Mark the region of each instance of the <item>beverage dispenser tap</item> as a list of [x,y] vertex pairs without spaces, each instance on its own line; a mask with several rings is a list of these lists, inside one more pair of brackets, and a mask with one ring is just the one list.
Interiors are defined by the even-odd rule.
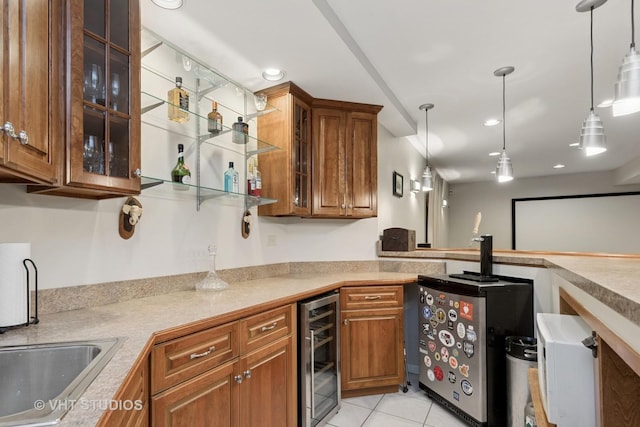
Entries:
[[480,242],[480,272],[482,277],[488,277],[493,275],[492,268],[492,235],[486,234],[479,237],[475,237],[471,240]]

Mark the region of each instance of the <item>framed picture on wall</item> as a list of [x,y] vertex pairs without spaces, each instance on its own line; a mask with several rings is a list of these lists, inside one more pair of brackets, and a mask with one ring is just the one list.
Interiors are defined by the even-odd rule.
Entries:
[[393,186],[392,184],[393,191],[393,195],[399,197],[403,197],[403,175],[400,174],[395,171],[393,173]]

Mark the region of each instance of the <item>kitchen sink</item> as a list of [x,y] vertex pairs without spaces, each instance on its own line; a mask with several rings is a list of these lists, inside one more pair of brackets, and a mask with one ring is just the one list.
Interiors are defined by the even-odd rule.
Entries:
[[0,426],[43,426],[56,424],[69,409],[81,405],[80,396],[97,376],[123,343],[122,337],[96,340],[0,347],[0,422]]

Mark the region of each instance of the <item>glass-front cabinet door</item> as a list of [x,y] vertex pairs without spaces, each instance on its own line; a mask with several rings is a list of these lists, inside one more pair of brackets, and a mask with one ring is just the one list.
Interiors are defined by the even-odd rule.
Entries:
[[68,91],[69,125],[67,143],[67,185],[81,188],[90,193],[135,194],[140,192],[140,96],[140,23],[139,0],[70,0],[68,4],[67,16],[70,45],[68,62],[70,83]]

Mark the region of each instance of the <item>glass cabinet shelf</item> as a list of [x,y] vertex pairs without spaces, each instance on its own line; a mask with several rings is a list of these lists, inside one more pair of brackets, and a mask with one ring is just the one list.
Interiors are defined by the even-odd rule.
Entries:
[[[180,123],[169,120],[167,114],[167,109],[169,102],[154,95],[142,91],[141,102],[141,121],[146,124],[160,128],[177,135],[187,137],[202,143],[210,144],[219,148],[236,152],[245,155],[247,158],[257,154],[274,150],[280,148],[251,136],[246,137],[247,144],[237,144],[232,142],[232,136],[233,130],[229,127],[223,124],[223,129],[217,136],[210,133],[196,134],[196,127],[189,123]],[[200,128],[206,130],[207,126],[207,117],[188,110],[190,120],[199,120],[203,122]]]
[[220,189],[211,188],[200,186],[184,184],[158,178],[141,176],[141,187],[147,195],[152,195],[179,200],[192,200],[198,196],[198,189],[200,193],[199,198],[201,202],[207,200],[214,199],[228,205],[245,205],[249,207],[269,204],[277,202],[276,200],[262,197],[256,197],[241,193],[226,192]]

